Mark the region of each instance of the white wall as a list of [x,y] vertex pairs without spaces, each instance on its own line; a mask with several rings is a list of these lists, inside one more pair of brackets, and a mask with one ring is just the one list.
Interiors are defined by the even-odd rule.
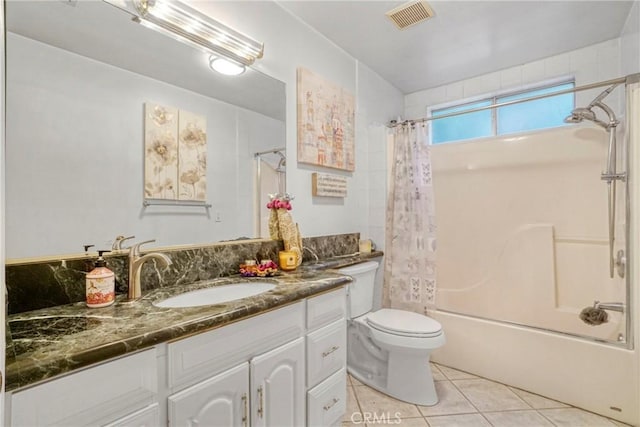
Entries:
[[[257,69],[286,83],[286,103],[287,189],[296,196],[292,213],[304,236],[353,232],[372,237],[382,247],[384,212],[382,167],[385,145],[381,125],[402,112],[403,96],[398,90],[274,2],[212,2],[192,1],[192,6],[265,43],[265,55],[256,65]],[[23,171],[11,171],[25,174],[8,196],[8,215],[21,221],[38,221],[39,216],[75,224],[75,233],[57,236],[43,229],[37,230],[42,248],[36,254],[32,243],[24,244],[18,231],[8,236],[9,258],[61,252],[45,247],[61,240],[69,244],[62,252],[76,252],[84,242],[101,246],[118,234],[134,234],[138,237],[149,239],[168,232],[170,238],[158,240],[158,245],[217,240],[251,235],[249,196],[252,188],[251,153],[255,151],[252,140],[260,139],[260,132],[246,122],[249,111],[210,105],[211,118],[208,124],[210,136],[215,131],[220,137],[221,146],[215,146],[210,137],[208,201],[213,202],[212,217],[219,211],[223,222],[218,223],[203,215],[182,215],[198,233],[194,235],[166,216],[148,216],[142,220],[140,214],[141,150],[131,149],[131,141],[140,141],[142,130],[129,123],[125,136],[99,135],[86,141],[83,147],[87,156],[100,154],[120,163],[118,167],[92,168],[87,165],[75,170],[60,168],[53,176],[66,173],[74,178],[80,187],[66,189],[39,187],[39,180]],[[348,176],[348,196],[344,199],[312,198],[311,193],[311,173],[322,169],[296,163],[296,71],[297,67],[305,67],[352,92],[356,97],[356,172],[327,171]],[[85,75],[98,73],[105,81],[101,89],[86,85],[87,92],[76,92],[68,102],[98,100],[112,114],[126,114],[114,108],[124,99],[135,109],[164,84],[71,54],[68,64],[58,63],[62,80],[71,82]],[[55,208],[63,192],[82,207],[91,201],[87,188],[95,188],[97,174],[110,181],[122,179],[119,186],[122,190],[108,194],[118,208],[102,214],[113,224],[103,231],[91,227],[81,218],[67,219],[67,206]],[[172,94],[151,100],[196,112],[212,101],[173,87]],[[37,211],[13,202],[18,194],[35,188],[42,202]],[[38,68],[49,73],[55,64],[33,55],[31,59],[42,61]],[[280,137],[264,148],[286,145]],[[112,128],[117,129],[125,118],[112,120]],[[76,62],[84,64],[77,71],[68,67]],[[62,87],[58,94],[61,100],[68,91]],[[98,147],[111,146],[110,154]],[[95,103],[90,110],[98,111],[100,106]],[[369,156],[376,166],[369,167]],[[250,123],[261,119],[252,116]],[[373,195],[374,205],[368,202]],[[29,116],[21,113],[22,120]]]
[[[109,241],[119,234],[136,236],[138,241],[157,238],[157,245],[202,243],[253,235],[252,189],[253,185],[253,153],[262,149],[283,145],[284,126],[282,122],[173,86],[10,33],[7,42],[8,67],[7,116],[6,245],[8,258],[81,252],[83,244],[95,244],[97,249],[110,249]],[[207,201],[213,204],[209,216],[204,208],[164,207],[153,206],[142,210],[143,152],[142,105],[148,101],[206,115],[208,140]]]
[[621,34],[621,70],[624,75],[626,75],[640,72],[640,0],[636,0],[633,5]]
[[[612,79],[622,76],[620,64],[620,38],[607,41],[543,59],[461,81],[405,95],[405,117],[410,118],[426,117],[428,106],[440,105],[474,97],[490,96],[500,92],[518,90],[542,82],[574,76],[576,86]],[[606,98],[605,102],[613,108],[617,114],[622,113],[622,89],[619,88]],[[586,105],[605,88],[601,88],[576,93],[576,106]]]
[[[381,224],[378,210],[372,224],[368,208],[371,192],[378,192],[379,181],[375,178],[380,172],[377,166],[369,168],[368,162],[380,163],[384,142],[374,130],[402,112],[403,96],[401,92],[294,16],[274,2],[209,2],[190,0],[190,5],[266,44],[264,57],[258,61],[256,68],[286,83],[287,110],[286,114],[287,164],[287,190],[295,196],[292,213],[294,220],[298,222],[303,236],[312,236],[337,233],[360,232],[364,237],[371,235],[378,244]],[[347,198],[341,199],[315,198],[311,197],[311,173],[322,169],[297,163],[296,94],[296,71],[297,67],[305,67],[352,92],[356,97],[356,170],[352,174],[328,169],[324,171],[348,176]]]

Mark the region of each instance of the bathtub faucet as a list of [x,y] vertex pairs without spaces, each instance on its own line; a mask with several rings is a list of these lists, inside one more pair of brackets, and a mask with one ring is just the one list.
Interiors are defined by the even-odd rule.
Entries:
[[625,306],[624,303],[618,302],[616,302],[602,303],[598,301],[594,301],[594,308],[599,309],[614,311],[622,313],[626,310],[624,310]]

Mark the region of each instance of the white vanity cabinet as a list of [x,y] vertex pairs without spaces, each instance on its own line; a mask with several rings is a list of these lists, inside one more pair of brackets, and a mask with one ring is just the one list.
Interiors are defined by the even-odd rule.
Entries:
[[170,426],[270,427],[301,426],[305,425],[305,363],[304,328],[305,301],[300,302],[208,332],[167,344],[168,380],[171,390],[181,390],[169,396],[168,414]]
[[175,426],[257,427],[268,426],[301,426],[304,422],[304,349],[303,338],[299,338],[291,342],[259,356],[188,388],[169,397],[169,426]]
[[346,368],[347,348],[346,325],[346,289],[342,288],[307,300],[307,334],[306,338],[307,368],[307,426],[314,427],[340,425],[346,409]]
[[246,362],[188,388],[169,397],[169,426],[193,426],[197,425],[226,427],[241,426],[249,426],[249,364]]
[[[105,425],[121,426],[130,425],[143,425],[154,426],[158,424],[154,414],[159,414],[157,402],[158,391],[157,376],[157,360],[155,348],[153,348],[74,373],[57,379],[12,393],[10,397],[10,407],[11,425],[16,427],[58,425],[56,426]],[[147,424],[138,421],[148,420]],[[131,422],[132,417],[136,422]]]
[[247,427],[326,426],[339,424],[346,410],[346,291],[341,288],[223,326],[78,371],[44,383],[10,393],[7,400],[7,426],[83,425],[116,427],[195,426]]

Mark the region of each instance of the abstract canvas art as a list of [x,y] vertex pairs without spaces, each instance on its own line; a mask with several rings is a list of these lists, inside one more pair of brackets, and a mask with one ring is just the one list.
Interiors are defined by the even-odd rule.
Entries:
[[186,111],[151,103],[145,103],[144,110],[144,135],[145,152],[144,195],[146,199],[182,200],[189,201],[206,201],[206,159],[207,149],[206,126],[206,118]]
[[349,171],[355,171],[355,149],[354,145],[355,123],[355,100],[353,95],[344,89],[304,68],[297,68],[297,126],[298,130],[297,153],[298,162],[338,169]]

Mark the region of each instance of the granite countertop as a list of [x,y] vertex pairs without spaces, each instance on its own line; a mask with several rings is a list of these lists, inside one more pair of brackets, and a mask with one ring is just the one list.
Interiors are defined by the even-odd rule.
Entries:
[[139,300],[127,302],[124,295],[118,296],[114,305],[97,309],[90,309],[83,303],[77,303],[26,312],[9,316],[8,321],[15,358],[8,355],[6,363],[6,390],[10,391],[84,367],[161,343],[202,332],[345,285],[352,280],[348,277],[331,270],[381,256],[381,251],[368,254],[355,254],[304,264],[293,272],[283,273],[271,278],[249,278],[250,281],[267,281],[277,285],[274,289],[258,295],[221,304],[184,308],[158,308],[153,303],[178,294],[207,287],[248,280],[239,276],[204,281],[182,286],[174,286],[157,289],[146,294]]

